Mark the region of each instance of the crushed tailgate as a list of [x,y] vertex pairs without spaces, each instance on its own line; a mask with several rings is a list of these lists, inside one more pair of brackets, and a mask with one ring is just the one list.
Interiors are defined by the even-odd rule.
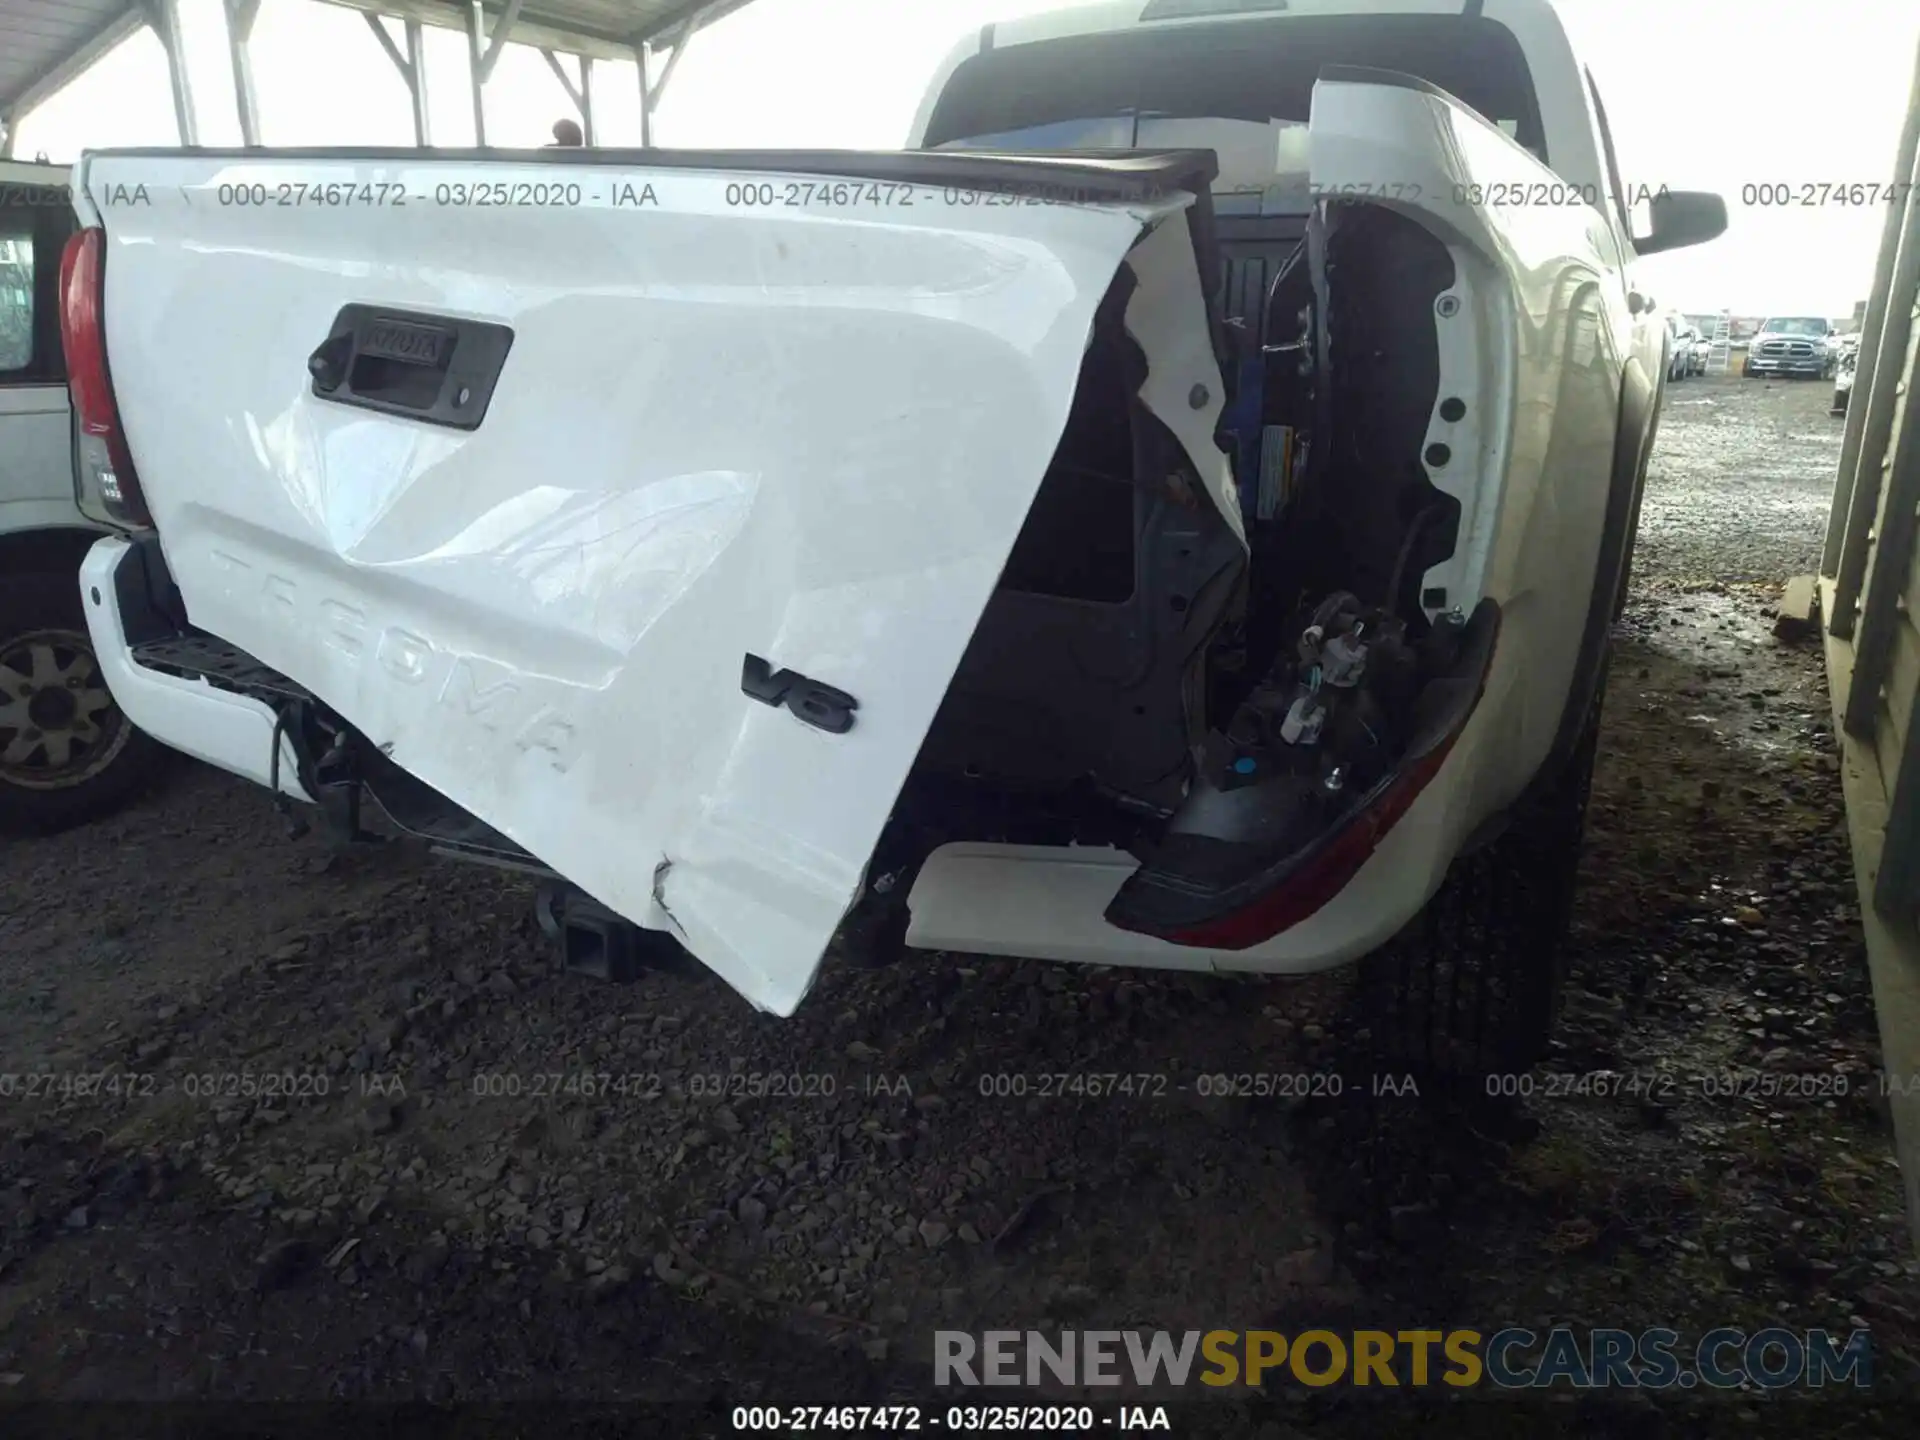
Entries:
[[[1212,157],[1187,154],[1072,161],[953,155],[795,157],[589,156],[485,160],[404,152],[322,155],[153,152],[89,156],[79,186],[106,236],[107,347],[135,469],[190,621],[304,685],[406,770],[632,921],[669,932],[758,1006],[787,1015],[806,993],[1031,504],[1064,425],[1096,308],[1143,235],[1172,226],[1195,257],[1176,288],[1197,313],[1203,261],[1187,228]],[[1212,353],[1188,343],[1145,394],[1211,397],[1177,426],[1202,445],[1222,389]],[[1136,277],[1140,314],[1165,302]]]

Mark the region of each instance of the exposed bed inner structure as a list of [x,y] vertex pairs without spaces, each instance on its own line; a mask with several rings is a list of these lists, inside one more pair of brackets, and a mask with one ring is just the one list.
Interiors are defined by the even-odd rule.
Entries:
[[1184,943],[1236,948],[1259,942],[1324,902],[1308,871],[1344,867],[1356,821],[1375,837],[1416,795],[1478,698],[1497,619],[1491,604],[1468,616],[1422,586],[1424,574],[1454,552],[1460,505],[1429,478],[1439,456],[1422,450],[1441,396],[1436,304],[1459,280],[1447,246],[1414,220],[1377,204],[1319,203],[1307,217],[1225,213],[1198,221],[1212,260],[1213,341],[1229,396],[1213,443],[1231,459],[1239,527],[1208,496],[1194,462],[1139,395],[1164,335],[1132,333],[1124,322],[1136,275],[1124,267],[1098,313],[1070,418],[1025,525],[876,852],[869,876],[895,904],[925,854],[947,841],[1117,845],[1143,860],[1108,908],[1109,922]]

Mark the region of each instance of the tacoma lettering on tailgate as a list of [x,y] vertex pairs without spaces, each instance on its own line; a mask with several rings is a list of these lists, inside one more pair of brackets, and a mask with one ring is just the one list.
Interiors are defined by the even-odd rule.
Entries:
[[435,645],[430,638],[397,624],[382,624],[357,603],[313,593],[311,586],[292,576],[267,571],[226,551],[212,550],[209,556],[229,573],[257,579],[265,614],[320,637],[322,644],[364,668],[370,663],[384,678],[429,689],[435,705],[458,720],[506,741],[516,752],[541,751],[554,770],[564,773],[578,756],[578,730],[561,707],[532,687],[524,674],[485,683],[482,671],[498,664],[484,657],[456,653]]

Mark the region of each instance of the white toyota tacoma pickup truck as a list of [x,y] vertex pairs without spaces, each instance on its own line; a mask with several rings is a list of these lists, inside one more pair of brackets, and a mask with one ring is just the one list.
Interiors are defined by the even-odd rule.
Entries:
[[760,1008],[791,1014],[833,943],[1130,965],[1300,974],[1356,960],[1406,928],[1470,849],[1508,856],[1522,880],[1482,927],[1474,1040],[1507,1058],[1545,1042],[1604,671],[1665,370],[1660,320],[1633,286],[1635,256],[1713,238],[1726,224],[1716,196],[1663,192],[1636,241],[1597,96],[1546,0],[1301,0],[1262,5],[1137,0],[985,28],[943,65],[902,152],[137,151],[85,157],[64,304],[89,514],[123,532],[94,546],[82,577],[94,639],[127,712],[159,738],[356,825],[360,796],[446,852],[536,871],[571,886],[547,916],[571,934],[609,919],[704,963]]
[[159,750],[118,711],[95,659],[75,578],[83,556],[104,530],[76,509],[73,426],[61,347],[58,278],[63,247],[76,227],[66,168],[0,160],[0,831],[50,829],[96,817],[122,803],[150,774]]

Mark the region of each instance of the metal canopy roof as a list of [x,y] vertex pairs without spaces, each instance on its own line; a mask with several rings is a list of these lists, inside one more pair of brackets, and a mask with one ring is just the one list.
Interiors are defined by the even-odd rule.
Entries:
[[[168,8],[161,0],[0,0],[0,118],[18,116],[76,77],[113,46],[150,22],[164,39]],[[749,0],[483,0],[488,35],[502,19],[511,17],[511,40],[543,48],[606,59],[631,59],[633,45],[663,39],[697,16],[707,22],[741,7]],[[466,29],[473,4],[466,0],[320,0],[356,9],[453,29]]]
[[146,14],[136,0],[0,0],[0,117],[21,113],[74,78],[104,53],[146,23]]
[[[703,25],[743,6],[750,0],[521,0],[484,0],[488,34],[502,15],[512,17],[511,41],[536,47],[612,60],[631,60],[633,45],[667,38],[681,25],[698,14]],[[471,7],[469,0],[320,0],[327,3],[451,29],[466,30]],[[1,9],[16,0],[0,0]]]

